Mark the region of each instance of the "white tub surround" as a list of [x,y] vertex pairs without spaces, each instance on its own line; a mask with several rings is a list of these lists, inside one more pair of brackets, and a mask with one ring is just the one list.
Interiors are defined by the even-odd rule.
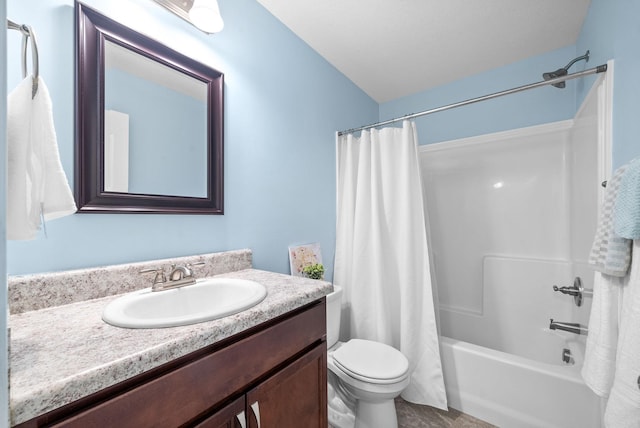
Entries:
[[592,300],[589,295],[577,307],[572,296],[555,292],[553,287],[571,286],[578,276],[585,290],[593,289],[593,268],[588,263],[589,253],[596,228],[601,182],[609,178],[607,165],[610,149],[611,73],[598,79],[574,119],[419,147],[439,301],[441,341],[446,389],[450,406],[496,425],[518,428],[557,428],[571,426],[597,428],[601,426],[601,400],[590,391],[579,375],[584,360],[586,335],[550,329],[550,319],[560,323],[579,324],[586,331]]
[[[220,262],[225,273],[218,276],[252,280],[265,285],[268,293],[264,301],[246,311],[220,319],[187,326],[158,329],[125,329],[108,325],[100,318],[107,303],[115,299],[115,295],[11,315],[9,322],[11,333],[10,356],[10,399],[11,423],[15,425],[57,408],[192,352],[215,343],[319,299],[332,291],[331,283],[246,268],[247,260],[250,268],[251,253],[247,249],[239,252],[222,253],[194,257],[212,262],[195,272],[198,277],[209,276],[216,271],[215,264]],[[83,270],[84,276],[75,271],[68,275],[75,289],[80,290],[84,287],[96,287],[95,279],[97,275],[104,279],[109,276],[108,272],[118,272],[109,282],[116,284],[119,276],[131,271],[136,283],[142,288],[150,286],[150,279],[138,276],[139,264]],[[65,273],[57,273],[52,276],[44,275],[33,276],[34,283],[22,277],[20,287],[33,287],[65,280]],[[154,267],[167,261],[154,261],[143,264]],[[241,270],[229,271],[234,266],[242,266]],[[40,295],[35,291],[31,290],[30,295]]]

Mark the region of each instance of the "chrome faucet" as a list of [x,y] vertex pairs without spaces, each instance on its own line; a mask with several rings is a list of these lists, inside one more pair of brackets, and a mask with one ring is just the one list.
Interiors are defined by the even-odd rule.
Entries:
[[549,328],[552,330],[561,330],[569,332],[580,335],[588,335],[588,328],[577,323],[557,322],[550,318],[550,323]]
[[169,281],[178,281],[182,280],[186,278],[193,278],[193,273],[189,266],[189,265],[184,266],[180,266],[172,265],[171,270],[169,277]]
[[197,262],[199,263],[188,264],[183,266],[174,264],[172,265],[167,279],[164,268],[152,269],[146,269],[139,272],[142,273],[155,273],[152,288],[153,292],[166,290],[185,286],[195,284],[196,279],[193,275],[192,267],[198,265],[204,265],[204,262]]

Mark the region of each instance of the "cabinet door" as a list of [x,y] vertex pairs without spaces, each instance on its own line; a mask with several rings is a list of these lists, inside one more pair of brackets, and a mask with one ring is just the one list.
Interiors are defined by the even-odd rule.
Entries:
[[323,342],[247,393],[247,414],[250,428],[327,428],[327,406],[326,343]]
[[245,396],[242,396],[222,408],[199,423],[193,426],[193,428],[246,428],[245,400]]

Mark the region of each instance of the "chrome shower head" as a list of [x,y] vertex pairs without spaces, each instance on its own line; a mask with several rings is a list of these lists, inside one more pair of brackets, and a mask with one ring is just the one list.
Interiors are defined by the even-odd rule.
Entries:
[[[568,74],[568,70],[564,68],[559,69],[552,72],[547,72],[543,73],[543,76],[544,80],[550,80],[555,78],[564,76]],[[566,86],[564,81],[556,83],[553,83],[552,86],[559,88],[563,88]]]
[[[551,72],[547,72],[543,73],[543,80],[549,80],[567,75],[570,67],[576,62],[581,60],[585,60],[588,62],[590,53],[588,50],[585,54],[572,60],[564,67]],[[556,83],[553,83],[552,86],[559,88],[565,88],[565,82],[564,81]]]

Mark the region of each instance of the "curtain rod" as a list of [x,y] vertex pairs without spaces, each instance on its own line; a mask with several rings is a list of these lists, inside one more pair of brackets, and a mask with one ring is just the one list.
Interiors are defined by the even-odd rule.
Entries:
[[404,120],[411,119],[475,103],[527,90],[539,87],[553,84],[585,76],[605,72],[607,71],[607,65],[603,64],[593,68],[559,77],[530,84],[470,99],[424,111],[410,114],[396,118],[356,128],[354,128],[338,132],[338,136],[393,123]]

